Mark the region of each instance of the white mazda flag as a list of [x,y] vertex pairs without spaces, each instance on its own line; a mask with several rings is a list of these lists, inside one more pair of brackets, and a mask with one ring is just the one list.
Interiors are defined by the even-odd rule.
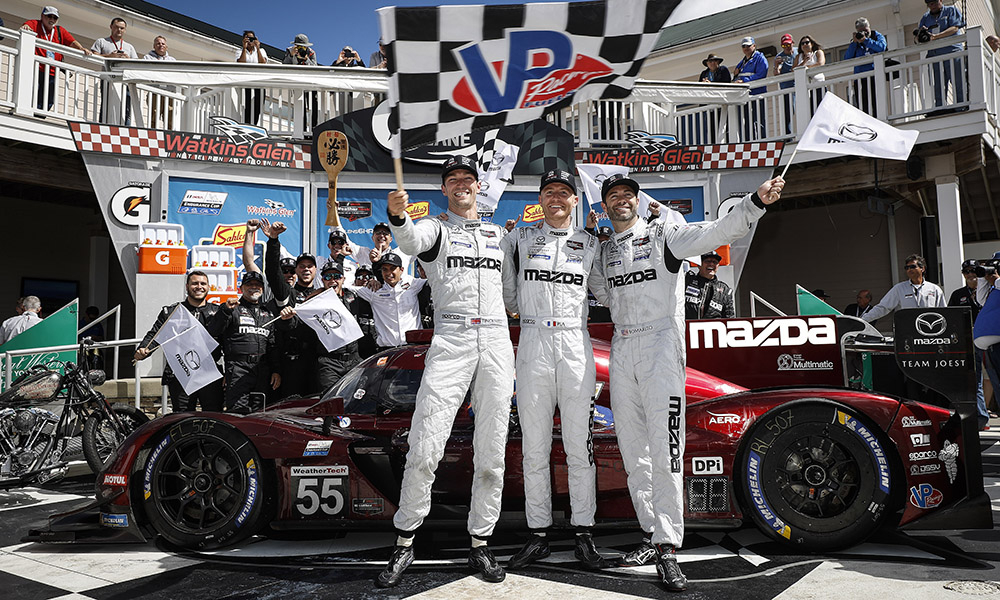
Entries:
[[477,206],[485,208],[482,212],[495,211],[501,196],[512,179],[512,173],[518,157],[519,147],[495,138],[492,143],[494,147],[489,157],[485,157],[480,164],[480,170],[481,176],[479,182],[480,189],[477,195]]
[[588,203],[592,209],[601,212],[600,204],[602,200],[601,195],[601,189],[603,182],[606,178],[616,174],[628,175],[629,171],[628,167],[616,165],[610,165],[594,163],[577,164],[577,170],[580,176]]
[[662,201],[658,201],[654,199],[648,194],[640,190],[637,209],[639,215],[645,217],[650,215],[649,208],[651,202],[656,202],[659,206],[659,219],[669,224],[685,225],[687,222],[681,213],[665,205]]
[[355,318],[337,295],[334,289],[330,288],[307,301],[294,307],[298,317],[316,332],[317,336],[328,352],[332,352],[362,337],[363,333]]
[[186,393],[190,394],[223,377],[212,356],[212,351],[218,346],[218,342],[212,337],[201,323],[184,307],[178,304],[154,337],[164,354],[164,358]]
[[906,160],[912,149],[918,136],[918,132],[897,129],[872,117],[844,101],[832,93],[826,93],[798,143],[796,151],[813,151],[833,154],[863,156],[900,160]]

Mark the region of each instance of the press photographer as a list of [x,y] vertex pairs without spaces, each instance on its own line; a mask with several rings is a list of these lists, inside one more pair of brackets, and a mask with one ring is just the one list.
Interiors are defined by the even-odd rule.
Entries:
[[[955,6],[944,6],[941,0],[925,0],[927,11],[922,17],[913,33],[915,42],[921,44],[961,34],[965,24],[964,16]],[[943,108],[947,102],[946,93],[950,84],[953,89],[955,105],[965,101],[965,79],[963,70],[962,59],[956,59],[930,63],[934,85],[934,107]],[[962,52],[963,46],[960,42],[941,48],[937,48],[927,51],[926,57],[930,58],[956,52]]]
[[314,66],[318,64],[315,51],[311,49],[313,45],[309,40],[306,34],[297,34],[294,39],[293,44],[286,49],[286,53],[283,60],[283,64],[308,65]]
[[349,46],[345,46],[338,58],[331,66],[348,67],[366,67],[360,56]]

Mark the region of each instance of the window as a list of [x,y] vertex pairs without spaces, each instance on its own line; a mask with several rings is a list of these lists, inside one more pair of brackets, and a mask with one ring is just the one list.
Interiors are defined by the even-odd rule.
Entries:
[[374,384],[381,369],[357,367],[346,374],[340,381],[329,389],[323,397],[325,399],[339,396],[345,399],[345,413],[352,414],[374,414],[377,394],[375,392],[376,388]]
[[409,412],[413,411],[417,394],[424,370],[390,368],[384,372],[385,384],[383,388],[384,392],[379,400],[379,414],[384,415],[392,413]]

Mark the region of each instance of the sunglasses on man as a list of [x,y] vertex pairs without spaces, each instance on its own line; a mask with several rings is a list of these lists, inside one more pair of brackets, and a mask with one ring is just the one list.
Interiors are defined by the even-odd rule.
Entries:
[[322,275],[322,281],[329,281],[341,279],[345,276],[341,273],[333,272],[329,272]]
[[919,265],[913,264],[909,264],[904,266],[905,270],[908,270],[915,269],[919,268]]

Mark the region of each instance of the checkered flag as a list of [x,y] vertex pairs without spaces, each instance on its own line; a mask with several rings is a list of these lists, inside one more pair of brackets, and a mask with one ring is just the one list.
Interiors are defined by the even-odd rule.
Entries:
[[486,6],[392,7],[378,9],[383,37],[388,43],[390,128],[395,133],[393,155],[398,158],[402,150],[462,135],[475,130],[528,122],[570,105],[594,99],[627,97],[646,58],[653,48],[663,24],[681,0],[608,0],[589,2]]

